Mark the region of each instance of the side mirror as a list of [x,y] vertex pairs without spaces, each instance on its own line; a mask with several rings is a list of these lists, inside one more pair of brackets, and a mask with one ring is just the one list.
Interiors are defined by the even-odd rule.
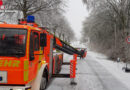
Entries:
[[53,42],[54,47],[56,44],[56,37],[54,37]]
[[34,55],[34,51],[33,38],[33,33],[31,31],[30,42],[30,47],[29,56],[29,60],[32,61],[35,59]]
[[47,35],[45,33],[41,33],[40,36],[40,46],[43,47],[47,46]]

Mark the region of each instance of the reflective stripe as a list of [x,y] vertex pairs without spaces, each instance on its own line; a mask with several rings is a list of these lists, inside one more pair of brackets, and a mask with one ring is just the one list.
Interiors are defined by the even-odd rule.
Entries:
[[29,72],[28,71],[24,71],[24,81],[27,81],[28,79],[28,74]]
[[28,79],[29,73],[28,69],[29,71],[29,61],[27,60],[28,61],[24,61],[24,81],[27,81]]
[[39,61],[41,61],[44,55],[40,55],[39,57]]
[[0,67],[13,67],[18,68],[19,67],[21,62],[18,60],[12,60],[14,61],[10,60],[0,60]]
[[29,68],[29,61],[24,61],[24,70],[30,69]]

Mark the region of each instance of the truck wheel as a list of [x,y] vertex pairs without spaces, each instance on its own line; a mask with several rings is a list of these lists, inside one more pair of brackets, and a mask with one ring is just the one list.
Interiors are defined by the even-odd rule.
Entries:
[[59,73],[58,72],[58,57],[56,57],[55,60],[55,74]]
[[46,75],[42,77],[41,81],[40,90],[45,90],[47,85],[47,81],[46,74],[43,75]]

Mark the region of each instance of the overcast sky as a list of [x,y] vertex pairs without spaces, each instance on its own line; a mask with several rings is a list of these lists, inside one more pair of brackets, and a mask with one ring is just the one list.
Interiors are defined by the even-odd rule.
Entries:
[[88,13],[87,13],[85,5],[82,3],[82,0],[67,0],[67,2],[68,8],[67,6],[65,15],[69,22],[71,26],[75,33],[76,37],[78,37],[77,39],[81,39],[79,37],[81,37],[82,23],[85,19],[85,17],[86,17]]

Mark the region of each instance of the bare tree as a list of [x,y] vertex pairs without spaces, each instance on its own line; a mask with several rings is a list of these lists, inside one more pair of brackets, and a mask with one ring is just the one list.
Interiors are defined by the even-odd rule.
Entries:
[[35,14],[36,13],[40,11],[48,11],[52,10],[56,8],[59,8],[59,6],[62,2],[62,0],[5,0],[4,3],[8,9],[13,10],[18,10],[24,13],[23,14],[24,18],[25,18],[29,15]]
[[69,41],[74,38],[73,32],[70,26],[69,25],[68,21],[66,19],[62,14],[64,13],[63,7],[62,6],[66,5],[62,3],[64,3],[64,0],[4,0],[4,4],[7,8],[9,10],[13,10],[18,11],[23,13],[24,14],[20,16],[23,16],[25,19],[28,15],[32,15],[36,16],[36,24],[37,22],[40,26],[44,27],[48,27],[51,33],[52,33],[62,39]]

